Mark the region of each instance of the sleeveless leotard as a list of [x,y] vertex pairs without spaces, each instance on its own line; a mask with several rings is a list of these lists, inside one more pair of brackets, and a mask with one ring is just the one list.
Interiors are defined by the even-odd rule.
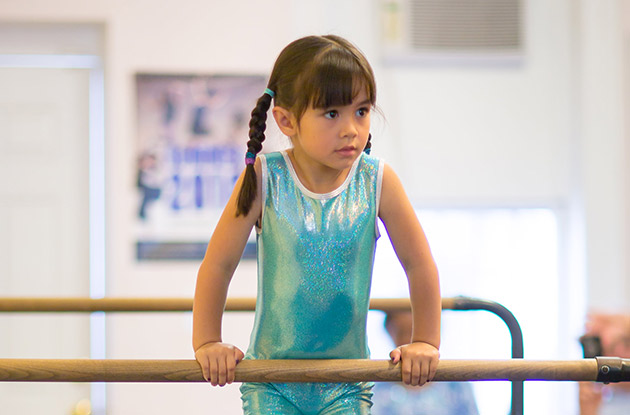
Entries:
[[[259,359],[368,358],[366,323],[375,246],[378,235],[377,218],[383,167],[379,159],[363,154],[354,163],[345,181],[338,189],[326,194],[316,194],[305,188],[298,179],[287,153],[283,152],[260,156],[262,164],[262,216],[257,228],[258,271],[258,289],[255,322],[246,359]],[[245,413],[294,413],[298,414],[341,413],[369,413],[371,383],[339,384],[314,383],[264,384],[250,383],[241,386]]]

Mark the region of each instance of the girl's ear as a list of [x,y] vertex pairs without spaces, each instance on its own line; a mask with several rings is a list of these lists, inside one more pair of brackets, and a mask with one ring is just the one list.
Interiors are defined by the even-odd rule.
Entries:
[[290,111],[282,107],[274,106],[272,110],[272,113],[277,124],[282,133],[288,137],[292,137],[297,134],[298,130],[297,125],[297,120]]

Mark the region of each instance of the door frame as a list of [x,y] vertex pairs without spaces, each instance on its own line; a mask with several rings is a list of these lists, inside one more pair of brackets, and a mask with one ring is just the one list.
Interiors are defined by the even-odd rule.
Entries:
[[[89,103],[88,184],[89,228],[88,232],[89,248],[89,298],[104,298],[106,282],[105,271],[106,266],[105,245],[106,240],[105,223],[105,120],[104,79],[103,63],[101,57],[96,55],[26,54],[0,54],[0,68],[84,69],[89,72],[88,99]],[[106,329],[104,313],[91,313],[89,328],[90,359],[106,359]],[[90,393],[92,415],[102,415],[106,414],[106,383],[92,383]]]

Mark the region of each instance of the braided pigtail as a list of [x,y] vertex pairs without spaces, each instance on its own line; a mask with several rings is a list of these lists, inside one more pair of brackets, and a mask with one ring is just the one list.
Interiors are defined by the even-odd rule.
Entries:
[[372,143],[371,145],[371,140],[372,136],[371,133],[368,135],[368,139],[365,147],[363,151],[367,154],[369,155],[371,151]]
[[267,114],[274,94],[272,90],[266,89],[264,94],[258,100],[256,106],[252,111],[249,126],[249,135],[250,139],[247,143],[247,151],[245,159],[246,169],[237,202],[237,209],[236,216],[242,215],[246,216],[249,212],[256,197],[257,191],[257,179],[254,167],[256,156],[262,149],[262,144],[265,139],[265,134]]

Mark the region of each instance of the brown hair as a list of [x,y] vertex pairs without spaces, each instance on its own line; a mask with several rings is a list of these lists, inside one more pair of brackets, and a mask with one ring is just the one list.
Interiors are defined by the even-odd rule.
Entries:
[[[325,36],[310,36],[299,39],[286,46],[277,58],[270,77],[267,88],[274,92],[275,105],[291,110],[298,122],[308,107],[319,108],[350,105],[360,89],[364,88],[372,105],[376,103],[376,86],[373,71],[366,58],[353,44],[338,36],[327,35]],[[251,114],[247,151],[255,156],[262,150],[262,143],[265,139],[267,112],[272,104],[272,96],[265,93],[258,100]],[[248,215],[257,193],[257,179],[253,164],[248,164],[238,198],[236,215]],[[369,139],[365,149],[372,147]]]

